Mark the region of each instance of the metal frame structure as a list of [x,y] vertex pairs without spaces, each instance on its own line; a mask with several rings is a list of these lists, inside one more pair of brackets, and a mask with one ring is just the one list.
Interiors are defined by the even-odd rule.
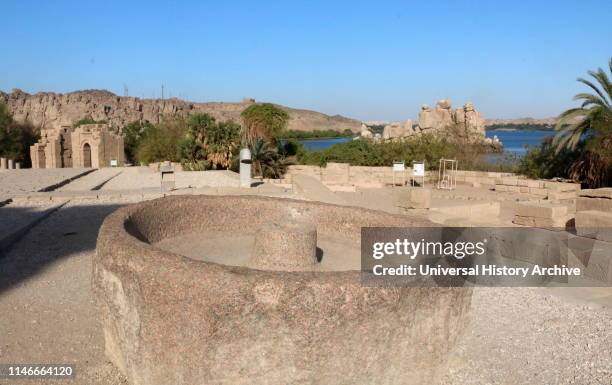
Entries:
[[458,163],[457,159],[440,159],[437,186],[438,189],[445,189],[452,190],[456,188],[456,178]]

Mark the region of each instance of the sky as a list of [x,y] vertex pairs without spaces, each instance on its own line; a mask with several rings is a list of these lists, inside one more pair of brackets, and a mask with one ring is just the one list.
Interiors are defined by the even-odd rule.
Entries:
[[238,101],[246,97],[365,120],[400,120],[417,117],[421,104],[434,105],[437,99],[450,98],[455,108],[470,100],[486,118],[551,117],[576,104],[571,97],[585,90],[575,79],[590,70],[606,66],[612,54],[612,0],[599,1],[443,1],[248,1],[49,1],[3,0],[0,6],[0,90],[7,92],[16,87],[31,93],[42,91],[66,92],[83,89],[106,89],[122,96],[126,85],[130,97],[160,97],[163,83],[165,96],[198,101]]

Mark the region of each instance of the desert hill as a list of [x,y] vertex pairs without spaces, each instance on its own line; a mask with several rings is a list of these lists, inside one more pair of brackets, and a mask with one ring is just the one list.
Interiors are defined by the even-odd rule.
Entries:
[[[90,117],[97,121],[104,120],[119,128],[133,121],[144,120],[154,123],[159,122],[163,116],[184,115],[200,112],[210,114],[219,120],[239,120],[241,111],[255,102],[252,98],[237,103],[217,102],[197,103],[174,98],[168,99],[144,99],[126,96],[119,96],[105,90],[85,90],[66,93],[42,92],[31,94],[16,89],[9,93],[0,92],[0,100],[7,104],[15,119],[20,122],[28,122],[36,127],[55,128],[65,125],[71,125],[79,119]],[[359,133],[361,122],[338,115],[330,116],[314,111],[279,106],[290,114],[289,129],[302,131],[321,130],[332,130],[341,131],[348,129]]]

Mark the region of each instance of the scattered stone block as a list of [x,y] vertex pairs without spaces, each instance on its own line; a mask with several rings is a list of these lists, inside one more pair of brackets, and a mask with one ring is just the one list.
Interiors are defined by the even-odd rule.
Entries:
[[612,188],[601,188],[599,189],[591,189],[583,190],[580,192],[576,202],[576,211],[597,211],[612,212]]
[[612,242],[612,212],[590,211],[578,211],[576,214],[575,225],[576,223],[576,231],[578,235],[609,242]]
[[521,202],[516,204],[515,209],[515,215],[525,217],[545,218],[549,219],[556,218],[564,218],[568,213],[567,206],[562,204],[538,202]]
[[584,237],[576,236],[568,239],[568,249],[570,257],[568,260],[570,268],[577,267],[581,268],[583,276],[607,283],[612,283],[612,257],[609,252],[612,248],[612,243]]

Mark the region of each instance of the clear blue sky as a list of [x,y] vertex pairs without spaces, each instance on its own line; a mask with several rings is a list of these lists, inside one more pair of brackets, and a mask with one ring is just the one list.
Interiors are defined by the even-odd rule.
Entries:
[[0,90],[20,88],[28,92],[45,91],[65,92],[80,89],[105,88],[122,96],[125,83],[131,96],[160,97],[162,81],[169,95],[197,101],[236,101],[246,97],[367,120],[398,120],[416,116],[420,106],[448,96],[455,106],[471,100],[486,117],[550,117],[575,104],[570,99],[582,89],[574,80],[588,70],[606,66],[612,51],[612,0],[593,1],[381,1],[280,1],[276,2],[240,1],[145,1],[48,1],[4,0],[0,6],[0,33],[2,44],[0,62]]

